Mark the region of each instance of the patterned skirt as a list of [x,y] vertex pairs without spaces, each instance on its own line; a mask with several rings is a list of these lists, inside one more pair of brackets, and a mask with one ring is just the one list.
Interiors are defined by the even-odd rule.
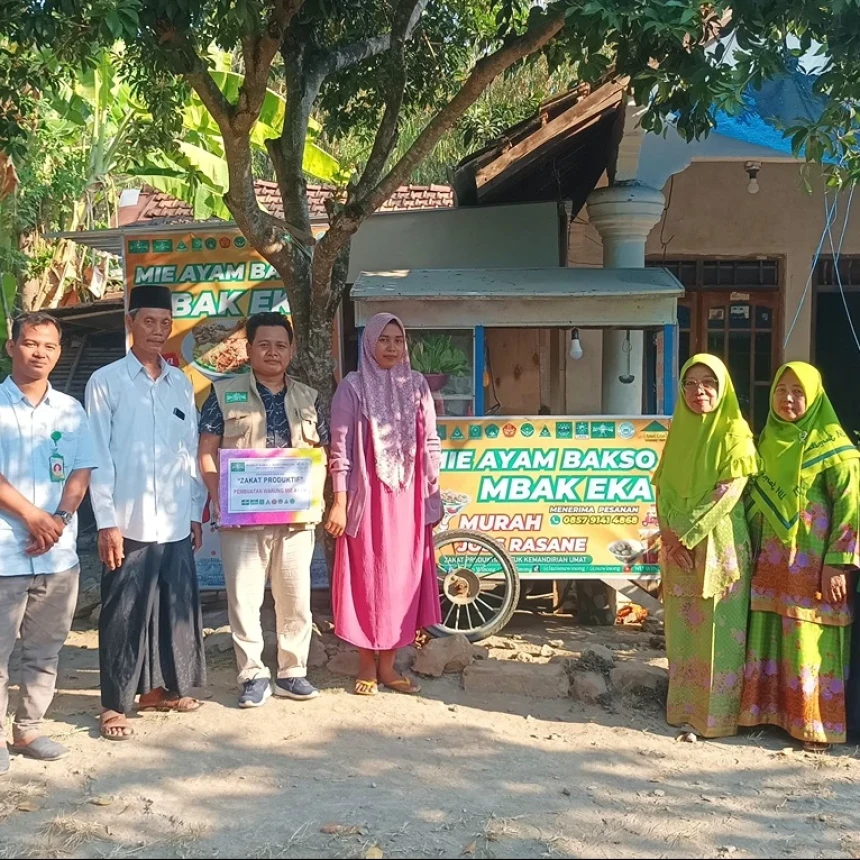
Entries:
[[682,597],[664,594],[666,643],[669,666],[669,690],[667,704],[667,722],[674,726],[690,725],[701,737],[711,738],[735,735],[737,731],[743,678],[749,599],[749,576],[738,580],[720,596],[714,598]]
[[797,740],[815,743],[841,743],[846,741],[846,705],[845,690],[850,642],[850,627],[827,626],[763,611],[753,611],[751,615],[740,723],[745,726],[774,725],[781,727]]

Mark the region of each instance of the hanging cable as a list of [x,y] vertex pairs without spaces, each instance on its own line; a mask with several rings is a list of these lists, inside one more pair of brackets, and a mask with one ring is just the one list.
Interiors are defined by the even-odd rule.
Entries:
[[839,263],[848,223],[854,193],[856,186],[852,185],[847,204],[838,248],[834,246],[832,227],[828,231],[831,250],[833,258],[834,271],[847,319],[855,344],[860,352],[860,341],[850,311],[844,286],[842,281]]
[[785,337],[782,349],[786,348],[796,327],[811,286],[814,274],[818,264],[823,247],[837,210],[838,204],[839,190],[835,192],[833,206],[828,210],[826,190],[824,195],[825,217],[825,225],[818,246],[814,255],[805,287],[798,304],[797,310]]

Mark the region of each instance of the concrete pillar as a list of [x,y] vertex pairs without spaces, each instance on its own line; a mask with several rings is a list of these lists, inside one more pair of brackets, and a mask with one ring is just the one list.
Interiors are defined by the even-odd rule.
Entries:
[[[603,265],[607,268],[645,268],[645,245],[649,234],[662,216],[665,196],[658,190],[632,181],[595,190],[589,197],[587,203],[589,219],[601,235],[603,243]],[[631,331],[628,345],[626,330],[605,330],[603,337],[602,401],[603,414],[628,415],[642,415],[644,337],[642,331]],[[630,372],[635,377],[632,383],[623,383],[620,378],[628,375],[628,358]]]

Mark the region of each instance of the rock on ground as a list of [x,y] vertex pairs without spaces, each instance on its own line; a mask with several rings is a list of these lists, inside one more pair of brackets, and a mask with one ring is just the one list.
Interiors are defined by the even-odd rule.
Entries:
[[569,680],[565,667],[560,664],[527,664],[511,661],[496,661],[488,660],[468,666],[463,673],[464,689],[470,693],[492,693],[550,699],[567,697],[569,690]]
[[611,650],[605,646],[600,644],[595,644],[587,647],[582,653],[579,662],[582,667],[604,672],[608,672],[612,669],[616,662],[615,654]]
[[472,645],[464,634],[457,633],[450,636],[430,640],[425,646],[418,651],[413,667],[414,671],[419,674],[432,677],[439,677],[446,672],[461,672],[476,659],[476,646]]
[[647,664],[628,662],[617,665],[612,671],[610,677],[613,688],[618,692],[651,695],[665,700],[668,690],[668,674],[665,669]]
[[418,651],[414,646],[408,646],[405,648],[399,649],[395,658],[395,669],[399,672],[405,672],[413,668]]
[[229,627],[223,627],[213,631],[204,639],[205,650],[209,653],[226,652],[233,648],[232,634]]
[[329,656],[321,639],[317,634],[312,635],[308,658],[308,669],[320,668],[326,665],[329,661]]
[[578,671],[573,674],[571,688],[571,695],[576,699],[582,702],[592,704],[598,704],[607,700],[609,696],[608,686],[602,673],[588,670],[586,671]]
[[357,677],[359,669],[359,655],[357,651],[353,650],[347,651],[340,651],[331,658],[327,664],[328,670],[333,674],[351,677]]
[[100,606],[101,602],[101,577],[100,572],[92,573],[82,574],[80,582],[76,609],[74,615],[75,619],[89,616],[96,607]]

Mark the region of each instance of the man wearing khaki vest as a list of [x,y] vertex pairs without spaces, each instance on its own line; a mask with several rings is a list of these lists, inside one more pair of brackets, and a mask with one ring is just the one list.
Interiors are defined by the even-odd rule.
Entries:
[[[312,631],[310,566],[314,549],[315,531],[314,522],[299,526],[250,526],[219,529],[228,600],[228,612],[242,691],[238,702],[241,708],[261,707],[271,695],[270,674],[262,659],[264,643],[260,616],[267,578],[275,601],[278,648],[278,669],[274,694],[302,701],[319,695],[305,677]],[[251,316],[246,325],[249,371],[215,384],[201,412],[199,454],[201,472],[209,490],[216,519],[220,521],[218,449],[328,448],[329,428],[319,409],[318,392],[285,374],[293,355],[293,332],[289,321],[276,311]],[[320,466],[313,478],[321,484],[325,481],[325,466]],[[318,523],[323,516],[321,507],[314,518]]]

